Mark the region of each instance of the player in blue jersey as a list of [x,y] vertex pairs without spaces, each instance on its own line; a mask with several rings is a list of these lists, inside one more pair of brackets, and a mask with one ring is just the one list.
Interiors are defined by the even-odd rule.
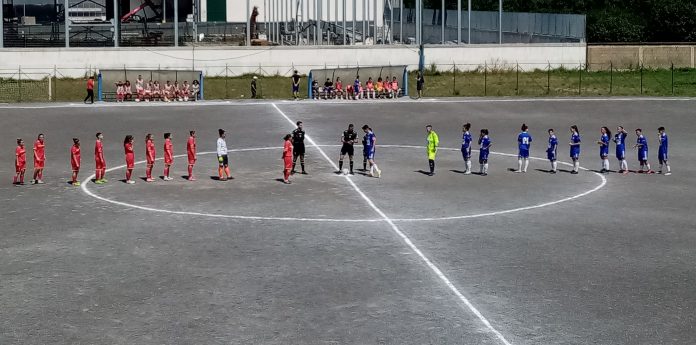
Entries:
[[547,150],[546,149],[547,154],[547,158],[548,158],[551,164],[551,168],[550,173],[555,174],[557,173],[557,154],[558,140],[554,133],[554,129],[549,129],[548,132],[549,136]]
[[572,125],[570,129],[571,133],[570,144],[569,142],[570,150],[570,157],[573,162],[573,169],[570,174],[578,174],[579,168],[579,163],[581,139],[577,125]]
[[616,145],[616,158],[620,161],[620,166],[619,173],[628,174],[628,165],[625,158],[625,148],[626,150],[625,142],[628,134],[625,130],[623,126],[617,126],[617,132],[614,136],[613,140]]
[[647,138],[644,137],[642,133],[642,129],[638,128],[635,132],[637,136],[637,141],[633,148],[637,150],[639,164],[640,162],[640,169],[637,173],[645,173],[650,174],[655,173],[651,169],[648,160],[648,145]]
[[530,145],[531,147],[532,137],[527,133],[528,127],[526,124],[522,124],[521,128],[521,132],[518,136],[518,149],[519,147],[518,156],[518,169],[514,172],[519,173],[526,173],[528,168],[529,163]]
[[381,177],[381,171],[375,162],[376,141],[376,137],[372,130],[368,125],[364,125],[362,128],[365,134],[363,141],[364,143],[364,153],[370,165],[370,170],[368,176],[373,177],[373,176],[378,178]]
[[492,146],[492,142],[489,137],[489,131],[486,129],[481,129],[480,134],[478,141],[479,145],[480,145],[479,154],[480,171],[480,175],[487,176],[488,172],[488,158],[490,151],[490,147]]
[[599,146],[599,154],[602,161],[602,167],[600,172],[605,173],[609,171],[610,167],[609,158],[608,160],[611,132],[608,127],[605,126],[600,129],[601,135],[600,140],[596,142]]
[[470,122],[463,125],[462,133],[463,131],[462,138],[462,143],[461,150],[463,158],[465,162],[465,170],[464,174],[471,175],[471,150],[472,136],[469,131],[471,126]]
[[659,169],[658,174],[661,174],[662,172],[663,165],[666,166],[666,171],[664,175],[668,176],[671,175],[671,169],[668,158],[668,137],[663,126],[658,128],[659,138],[659,143],[658,158],[660,166]]

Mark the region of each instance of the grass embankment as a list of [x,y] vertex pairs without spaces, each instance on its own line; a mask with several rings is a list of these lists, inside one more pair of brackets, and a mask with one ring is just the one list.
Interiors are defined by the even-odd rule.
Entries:
[[[518,71],[509,70],[461,72],[438,72],[428,69],[425,74],[426,85],[424,95],[430,97],[469,96],[524,96],[528,97],[557,96],[696,96],[696,69],[654,70],[607,71],[555,70]],[[250,87],[251,75],[226,78],[222,77],[209,77],[205,79],[204,91],[206,100],[227,99],[241,99],[250,98]],[[290,99],[290,79],[285,76],[260,77],[257,83],[259,97],[266,99]],[[85,95],[85,79],[53,79],[54,101],[73,102],[82,101]],[[20,101],[25,102],[47,101],[33,96],[34,92],[22,92],[22,97],[12,97],[12,92],[5,93],[4,101]],[[409,92],[412,96],[416,94],[415,72],[409,74]],[[306,95],[306,78],[301,87],[301,95]]]

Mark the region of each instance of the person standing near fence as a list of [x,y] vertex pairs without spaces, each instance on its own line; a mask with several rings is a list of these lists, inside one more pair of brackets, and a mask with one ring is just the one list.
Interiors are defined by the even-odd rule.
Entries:
[[297,70],[295,70],[291,78],[292,80],[292,91],[294,99],[297,100],[299,99],[299,93],[300,75],[299,75]]
[[422,94],[424,85],[424,79],[423,75],[421,71],[419,71],[417,77],[416,83],[417,87],[417,97],[418,99],[422,98]]
[[256,99],[257,97],[257,76],[253,76],[251,83],[251,97],[252,99]]
[[88,99],[90,99],[90,104],[94,104],[94,77],[92,76],[91,75],[87,81],[87,95],[84,100],[85,105],[86,104]]

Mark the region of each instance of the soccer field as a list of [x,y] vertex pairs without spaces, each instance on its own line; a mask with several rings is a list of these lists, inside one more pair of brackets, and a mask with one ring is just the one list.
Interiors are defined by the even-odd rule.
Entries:
[[[696,129],[693,110],[696,100],[682,98],[462,99],[438,99],[362,102],[205,102],[186,104],[35,104],[0,107],[2,146],[0,172],[7,180],[0,188],[0,344],[593,344],[690,344],[696,337],[696,230],[692,203],[696,196]],[[669,137],[673,175],[600,173],[599,140],[602,125],[614,130],[618,124],[627,128],[629,148],[637,141],[633,129],[642,128],[650,146],[650,164],[657,171],[657,127],[665,126]],[[377,138],[376,159],[383,177],[371,179],[362,170],[361,145],[356,145],[355,176],[336,174],[341,134],[353,122],[361,139],[364,123],[373,128]],[[27,146],[27,182],[31,177],[31,148],[38,132],[46,135],[45,185],[12,186],[15,138],[23,138]],[[493,143],[488,176],[462,174],[461,126],[470,121],[475,140],[481,128],[488,128]],[[282,139],[299,119],[305,124],[308,175],[293,175],[291,185],[282,184]],[[162,175],[162,133],[172,132],[174,147],[173,181],[145,182],[145,134],[153,133],[158,157],[153,174]],[[216,139],[218,127],[226,130],[233,181],[217,181]],[[95,133],[103,131],[108,184],[91,184]],[[523,122],[533,137],[530,168],[527,174],[517,174],[517,135]],[[569,174],[568,155],[569,127],[576,124],[583,139],[579,175]],[[73,136],[82,141],[82,187],[71,187],[69,154]],[[426,124],[432,124],[440,139],[435,176],[427,176]],[[196,130],[199,155],[195,170],[198,181],[187,181],[186,142],[189,130]],[[135,185],[125,184],[123,137],[135,136]],[[551,175],[545,153],[549,127],[558,135],[559,174]],[[636,151],[627,150],[630,170],[637,170]],[[618,169],[613,143],[610,150],[611,170]],[[474,172],[478,171],[477,151],[473,152]]]

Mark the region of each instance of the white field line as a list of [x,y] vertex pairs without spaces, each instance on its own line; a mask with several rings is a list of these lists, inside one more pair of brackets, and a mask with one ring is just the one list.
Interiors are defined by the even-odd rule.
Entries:
[[[396,225],[384,212],[375,205],[372,201],[349,177],[345,176],[345,179],[351,186],[376,213],[381,216],[384,220],[392,229],[422,260],[436,275],[468,308],[486,327],[493,334],[505,345],[512,345],[497,329],[495,329],[492,325],[470,301],[459,291],[445,274],[427,257],[419,249]],[[305,136],[308,142],[317,149],[324,158],[338,171],[338,167],[328,156],[320,146],[309,136]],[[290,119],[275,103],[273,106],[293,127],[296,123]]]

